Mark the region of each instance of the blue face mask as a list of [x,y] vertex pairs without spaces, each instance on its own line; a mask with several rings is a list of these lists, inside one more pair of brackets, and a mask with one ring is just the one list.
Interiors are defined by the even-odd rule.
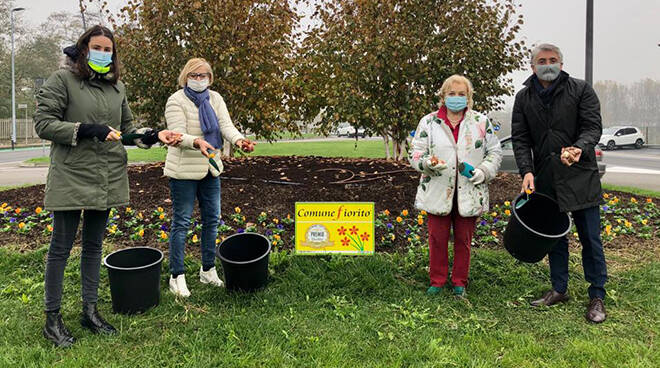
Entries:
[[106,52],[90,49],[88,55],[88,61],[100,67],[106,67],[112,63],[112,52]]
[[458,112],[464,110],[467,106],[467,97],[465,96],[448,96],[447,98],[446,96],[444,103],[447,108],[448,109],[453,112]]

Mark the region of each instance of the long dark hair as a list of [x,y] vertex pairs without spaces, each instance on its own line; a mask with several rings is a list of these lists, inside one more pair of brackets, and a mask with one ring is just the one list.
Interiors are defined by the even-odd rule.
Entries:
[[80,78],[87,79],[91,77],[93,72],[89,66],[87,56],[89,52],[89,43],[91,38],[95,36],[104,36],[108,38],[112,41],[113,50],[112,57],[112,63],[108,74],[106,80],[116,84],[120,77],[120,67],[116,44],[111,30],[101,25],[95,25],[90,28],[81,35],[76,44],[78,55],[74,63],[74,73],[78,75]]

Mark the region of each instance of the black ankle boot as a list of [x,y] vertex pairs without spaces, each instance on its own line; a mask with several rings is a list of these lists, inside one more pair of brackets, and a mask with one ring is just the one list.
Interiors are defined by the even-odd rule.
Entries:
[[98,312],[96,303],[83,303],[82,313],[80,322],[83,327],[90,329],[93,333],[112,334],[116,334],[117,330],[113,326],[108,323],[100,316]]
[[54,343],[58,347],[69,347],[75,342],[75,338],[71,334],[69,330],[64,326],[61,314],[57,311],[50,312],[46,311],[46,323],[43,332],[44,337]]

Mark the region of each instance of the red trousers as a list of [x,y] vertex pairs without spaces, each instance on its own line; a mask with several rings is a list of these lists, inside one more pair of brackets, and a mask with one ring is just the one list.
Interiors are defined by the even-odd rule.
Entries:
[[453,222],[454,238],[454,260],[452,272],[452,285],[466,287],[469,273],[471,241],[475,228],[475,224],[477,217],[463,217],[458,214],[458,207],[455,201],[451,213],[445,216],[440,216],[428,214],[429,249],[430,267],[430,282],[431,286],[442,287],[446,283],[448,276],[448,243],[450,232],[450,227]]

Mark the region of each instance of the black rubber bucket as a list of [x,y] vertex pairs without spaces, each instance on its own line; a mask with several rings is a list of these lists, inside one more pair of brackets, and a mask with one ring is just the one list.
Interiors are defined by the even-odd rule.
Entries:
[[520,208],[516,208],[519,201],[527,199],[527,194],[523,193],[516,198],[512,204],[512,214],[504,234],[504,246],[511,255],[522,262],[534,263],[540,261],[550,252],[560,239],[568,233],[572,226],[572,221],[569,215],[560,211],[558,204],[550,197],[540,193],[534,192],[529,195],[529,199]]
[[221,261],[224,273],[226,290],[231,291],[253,291],[262,288],[267,284],[268,278],[268,269],[269,257],[271,246],[269,239],[260,234],[254,233],[240,233],[228,237],[216,248],[216,255]]
[[115,251],[104,258],[103,263],[107,267],[111,292],[113,311],[117,313],[130,314],[140,313],[158,305],[160,300],[160,286],[161,266],[164,254],[158,249],[147,247],[133,247]]

